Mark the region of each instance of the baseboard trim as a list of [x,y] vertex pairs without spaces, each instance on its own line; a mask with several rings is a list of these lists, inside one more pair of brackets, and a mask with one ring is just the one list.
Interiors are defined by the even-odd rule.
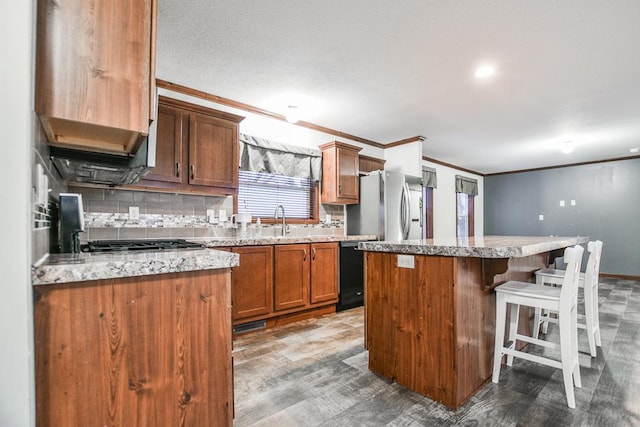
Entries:
[[603,277],[619,279],[628,280],[640,281],[640,276],[628,275],[623,275],[607,273],[600,273],[600,276]]

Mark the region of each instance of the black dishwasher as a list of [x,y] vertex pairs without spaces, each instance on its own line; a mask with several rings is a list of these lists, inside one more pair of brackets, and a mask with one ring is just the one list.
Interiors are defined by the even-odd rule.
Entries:
[[358,241],[342,241],[340,244],[340,256],[339,295],[339,300],[336,306],[336,311],[341,311],[364,305],[364,264],[363,259],[364,252],[357,250]]

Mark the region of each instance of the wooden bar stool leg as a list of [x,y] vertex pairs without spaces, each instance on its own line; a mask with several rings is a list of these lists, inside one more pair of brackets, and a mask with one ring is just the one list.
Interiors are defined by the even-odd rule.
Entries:
[[496,294],[496,328],[494,350],[494,355],[492,381],[494,383],[498,383],[499,379],[502,359],[502,351],[504,340],[504,334],[506,323],[506,307],[505,296],[501,294]]
[[572,340],[573,342],[571,327],[570,313],[561,310],[559,316],[560,349],[561,353],[561,360],[563,379],[568,407],[574,409],[575,409],[574,379],[574,370],[572,364],[573,357]]
[[[509,329],[508,342],[507,346],[515,349],[516,336],[518,328],[519,312],[519,304],[511,304]],[[512,366],[514,355],[507,355],[507,366]]]
[[597,315],[597,306],[594,313],[593,289],[590,284],[585,283],[584,289],[585,307],[585,318],[586,330],[588,341],[590,353],[592,357],[597,357],[596,348],[596,340],[595,319]]

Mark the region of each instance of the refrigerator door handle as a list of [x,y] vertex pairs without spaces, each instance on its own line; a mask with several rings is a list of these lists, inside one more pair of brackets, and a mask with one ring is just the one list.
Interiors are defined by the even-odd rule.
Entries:
[[407,184],[405,183],[402,188],[401,205],[401,223],[402,239],[405,240],[408,238],[410,226],[410,194],[409,189]]

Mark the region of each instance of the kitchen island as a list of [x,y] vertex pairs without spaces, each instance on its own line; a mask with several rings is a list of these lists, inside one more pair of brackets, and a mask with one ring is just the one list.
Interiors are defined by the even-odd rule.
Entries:
[[184,425],[231,426],[233,417],[232,337],[231,332],[231,268],[238,265],[238,254],[208,249],[178,250],[113,253],[88,253],[52,255],[33,271],[36,404],[37,424],[45,426],[132,425]]
[[[587,237],[549,237],[488,236],[467,239],[411,240],[396,242],[361,242],[358,248],[365,251],[365,279],[366,345],[369,351],[369,369],[455,410],[468,399],[491,377],[495,329],[495,300],[494,287],[508,280],[533,281],[533,271],[544,267],[562,254],[564,248],[587,242]],[[528,322],[521,322],[521,333],[527,333]],[[531,313],[521,309],[521,316],[530,317]]]

